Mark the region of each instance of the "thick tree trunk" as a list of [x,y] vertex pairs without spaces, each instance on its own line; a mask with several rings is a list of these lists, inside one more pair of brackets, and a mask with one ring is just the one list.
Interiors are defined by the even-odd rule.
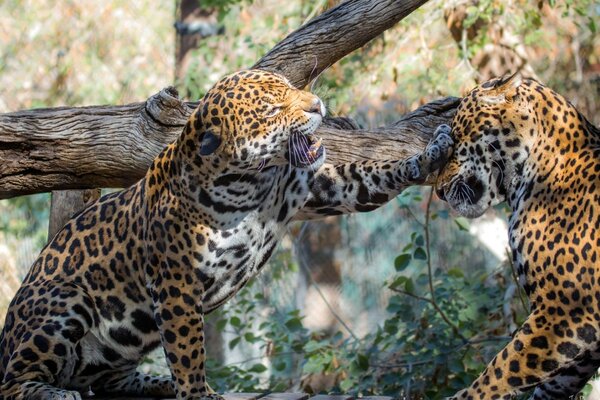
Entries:
[[224,29],[217,23],[217,10],[201,8],[201,0],[178,0],[177,20],[175,24],[176,34],[175,67],[175,79],[180,82],[184,80],[188,69],[193,59],[193,54],[192,50],[199,48],[203,39],[210,36],[224,33]]
[[[182,102],[173,88],[166,88],[145,102],[121,106],[103,106],[43,109],[0,114],[0,199],[27,194],[56,190],[127,186],[139,179],[160,150],[178,136],[186,120],[197,104]],[[375,37],[427,1],[425,0],[348,0],[311,21],[286,38],[256,64],[258,68],[276,70],[285,75],[296,85],[302,86],[323,69]],[[457,98],[447,98],[428,104],[391,126],[376,130],[353,130],[332,120],[318,131],[329,151],[329,161],[335,164],[362,159],[396,159],[421,150],[437,125],[449,122],[457,104]]]

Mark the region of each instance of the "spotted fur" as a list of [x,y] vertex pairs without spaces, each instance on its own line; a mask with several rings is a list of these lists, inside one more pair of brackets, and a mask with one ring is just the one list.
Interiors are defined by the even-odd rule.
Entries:
[[464,98],[453,121],[452,133],[456,144],[453,155],[438,177],[438,193],[459,213],[468,217],[478,217],[489,207],[506,200],[511,210],[509,240],[514,264],[530,301],[530,314],[511,341],[489,364],[482,374],[469,388],[458,393],[451,399],[509,399],[534,388],[532,399],[568,399],[578,393],[600,365],[600,262],[598,250],[600,243],[600,131],[559,94],[531,79],[522,79],[517,75],[506,79],[498,79],[482,84]]
[[[206,95],[185,126],[181,136],[155,159],[144,178],[132,187],[104,196],[72,219],[46,246],[26,277],[9,308],[0,342],[2,388],[3,399],[80,399],[79,391],[90,389],[96,393],[147,396],[175,396],[179,399],[217,398],[206,383],[203,316],[225,302],[264,266],[291,220],[371,210],[388,201],[408,185],[420,182],[447,159],[452,143],[447,131],[440,130],[425,152],[402,161],[366,162],[335,166],[324,164],[325,151],[313,134],[325,113],[323,104],[315,95],[293,88],[285,78],[272,73],[254,70],[238,72],[219,81]],[[162,344],[172,377],[150,377],[135,371],[144,354]]]

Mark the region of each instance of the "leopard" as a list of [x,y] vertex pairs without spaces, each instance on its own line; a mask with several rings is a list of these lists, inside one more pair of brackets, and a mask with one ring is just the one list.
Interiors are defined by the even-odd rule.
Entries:
[[461,101],[452,122],[451,135],[455,142],[454,152],[437,177],[436,192],[459,215],[472,218],[482,215],[486,210],[503,202],[509,215],[508,234],[512,264],[529,301],[528,315],[509,341],[470,386],[449,399],[509,399],[519,396],[540,400],[577,398],[578,394],[600,366],[600,261],[598,249],[600,245],[600,131],[564,97],[538,81],[516,74],[493,79],[475,87]]
[[[81,393],[90,390],[97,395],[140,396],[185,399],[221,399],[207,383],[204,316],[222,305],[263,269],[291,222],[373,210],[395,197],[408,186],[423,183],[442,166],[452,151],[452,141],[447,130],[439,129],[424,150],[399,160],[381,161],[364,160],[336,165],[325,163],[326,151],[322,140],[315,133],[327,113],[323,101],[314,94],[294,87],[284,76],[268,71],[251,69],[228,74],[207,91],[183,127],[181,134],[154,159],[143,178],[129,188],[106,194],[73,217],[49,242],[31,267],[9,307],[0,339],[0,393],[5,400],[81,399]],[[144,356],[157,347],[163,348],[171,376],[149,376],[136,368]]]

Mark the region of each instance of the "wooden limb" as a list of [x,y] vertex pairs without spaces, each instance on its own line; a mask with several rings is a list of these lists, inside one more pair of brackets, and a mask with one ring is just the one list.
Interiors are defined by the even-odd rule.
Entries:
[[42,109],[0,114],[0,199],[27,194],[67,189],[105,187],[122,187],[130,185],[142,176],[153,158],[180,133],[183,125],[193,108],[182,102],[174,89],[168,88],[149,98],[146,102],[121,106],[106,106]]
[[[143,103],[120,106],[107,106],[32,110],[0,115],[0,199],[54,190],[106,187],[124,187],[132,184],[141,178],[155,156],[179,135],[186,120],[197,104],[181,102],[173,88],[166,88]],[[336,164],[364,159],[383,160],[397,159],[417,152],[423,149],[432,133],[440,123],[449,123],[459,99],[445,98],[425,105],[404,117],[393,125],[384,128],[368,130],[339,129],[324,125],[317,132],[323,139],[328,152],[328,161]]]
[[[179,135],[185,122],[197,104],[182,102],[174,88],[166,88],[144,102],[120,106],[105,106],[41,109],[0,114],[0,199],[35,193],[57,190],[128,186],[142,177],[154,157]],[[258,62],[255,66],[282,72],[296,85],[302,86],[323,69],[375,37],[427,1],[425,0],[348,0],[331,9],[291,34]],[[389,127],[375,130],[357,130],[331,122],[337,129],[324,125],[319,131],[329,151],[329,161],[336,164],[361,159],[396,159],[421,150],[439,123],[449,123],[458,99],[450,98],[428,104]]]
[[291,83],[298,87],[304,87],[321,72],[349,53],[361,47],[391,27],[429,0],[347,0],[310,21],[286,37],[256,63],[254,67],[277,72],[287,77]]

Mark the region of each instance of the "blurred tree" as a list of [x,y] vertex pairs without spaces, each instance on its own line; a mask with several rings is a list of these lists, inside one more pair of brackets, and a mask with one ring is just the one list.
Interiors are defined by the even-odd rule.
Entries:
[[[187,74],[194,57],[194,53],[192,50],[196,49],[203,45],[202,40],[211,36],[223,34],[225,30],[223,26],[217,22],[218,10],[214,8],[210,8],[202,7],[203,0],[177,0],[177,9],[176,21],[174,25],[176,34],[175,59],[175,82],[183,82]],[[189,96],[188,92],[185,96]]]

